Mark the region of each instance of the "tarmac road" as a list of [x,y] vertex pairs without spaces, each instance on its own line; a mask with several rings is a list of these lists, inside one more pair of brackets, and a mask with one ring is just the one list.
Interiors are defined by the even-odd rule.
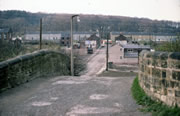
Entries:
[[3,116],[149,116],[149,114],[145,114],[138,111],[139,106],[135,102],[132,98],[130,90],[131,85],[133,80],[135,76],[111,77],[97,77],[96,75],[105,65],[105,49],[100,49],[100,51],[89,60],[87,69],[86,74],[79,77],[63,76],[59,77],[47,78],[39,78],[30,82],[15,88],[11,89],[0,94],[0,115]]

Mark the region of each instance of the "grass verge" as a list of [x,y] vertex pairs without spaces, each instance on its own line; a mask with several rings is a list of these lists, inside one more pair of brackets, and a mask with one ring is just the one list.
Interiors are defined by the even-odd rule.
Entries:
[[170,107],[166,105],[162,104],[162,102],[158,102],[154,101],[149,97],[148,97],[140,86],[139,84],[138,77],[136,77],[133,82],[131,89],[132,95],[136,101],[137,103],[138,104],[143,106],[140,110],[140,111],[147,112],[151,112],[152,114],[152,116],[180,116],[180,107],[179,109],[176,105],[176,107]]

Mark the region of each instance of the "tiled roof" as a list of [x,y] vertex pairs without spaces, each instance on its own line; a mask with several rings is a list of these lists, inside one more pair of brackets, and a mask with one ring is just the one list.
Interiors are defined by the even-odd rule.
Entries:
[[127,45],[122,45],[123,48],[129,48],[134,49],[132,48],[141,49],[150,49],[150,46],[147,46],[135,44],[125,44]]
[[0,33],[6,33],[11,32],[13,31],[9,28],[0,28]]
[[176,36],[176,34],[172,33],[154,33],[140,32],[111,32],[112,35],[120,35],[118,34],[127,35],[149,35],[162,36]]
[[99,40],[100,38],[95,35],[97,34],[95,34],[91,35],[88,39],[87,37],[87,40]]
[[114,39],[116,40],[127,40],[127,39],[124,35],[120,34],[119,36]]
[[[62,35],[66,34],[64,35],[69,34],[70,34],[70,31],[42,31],[43,34],[64,34]],[[73,32],[73,34],[89,34],[91,35],[97,32]],[[28,31],[30,32],[26,32],[26,34],[38,34],[41,32],[37,31],[33,31],[35,32]]]

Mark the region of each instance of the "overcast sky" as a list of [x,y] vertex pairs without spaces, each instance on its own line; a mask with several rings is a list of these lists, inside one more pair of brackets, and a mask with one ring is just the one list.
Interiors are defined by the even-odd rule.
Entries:
[[81,14],[93,14],[112,15],[124,16],[139,17],[149,18],[152,19],[165,20],[180,21],[180,0],[0,0],[0,10],[23,10],[32,12],[36,12],[57,13],[70,13]]

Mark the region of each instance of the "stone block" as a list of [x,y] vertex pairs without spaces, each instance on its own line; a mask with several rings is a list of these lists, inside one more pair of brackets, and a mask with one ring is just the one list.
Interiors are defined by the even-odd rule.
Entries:
[[167,100],[167,96],[165,95],[161,95],[160,99],[162,100],[160,101],[166,102]]
[[175,97],[180,97],[180,90],[175,90]]
[[160,55],[160,59],[163,60],[167,60],[169,55],[169,53],[167,52],[162,52]]
[[177,60],[180,60],[180,52],[173,52],[175,53],[171,53],[169,56],[169,58]]
[[167,90],[167,95],[173,97],[175,96],[175,91],[171,89],[169,90]]
[[180,60],[169,60],[168,66],[169,68],[180,69]]
[[155,76],[160,78],[161,76],[161,70],[157,69],[158,68],[153,68],[152,71],[152,76]]
[[164,79],[162,79],[161,82],[162,87],[167,87],[167,81]]
[[164,86],[162,89],[161,87],[161,95],[167,95],[167,90]]
[[167,102],[163,102],[166,104],[170,106],[175,106],[176,103],[174,102],[176,101],[175,98],[176,97],[171,96],[167,96],[166,101]]
[[158,52],[154,52],[152,58],[155,59],[160,59],[161,52],[157,51]]
[[161,66],[159,67],[166,68],[167,68],[167,61],[165,60],[161,60]]
[[173,71],[172,73],[172,77],[175,81],[176,80],[180,81],[180,71]]

